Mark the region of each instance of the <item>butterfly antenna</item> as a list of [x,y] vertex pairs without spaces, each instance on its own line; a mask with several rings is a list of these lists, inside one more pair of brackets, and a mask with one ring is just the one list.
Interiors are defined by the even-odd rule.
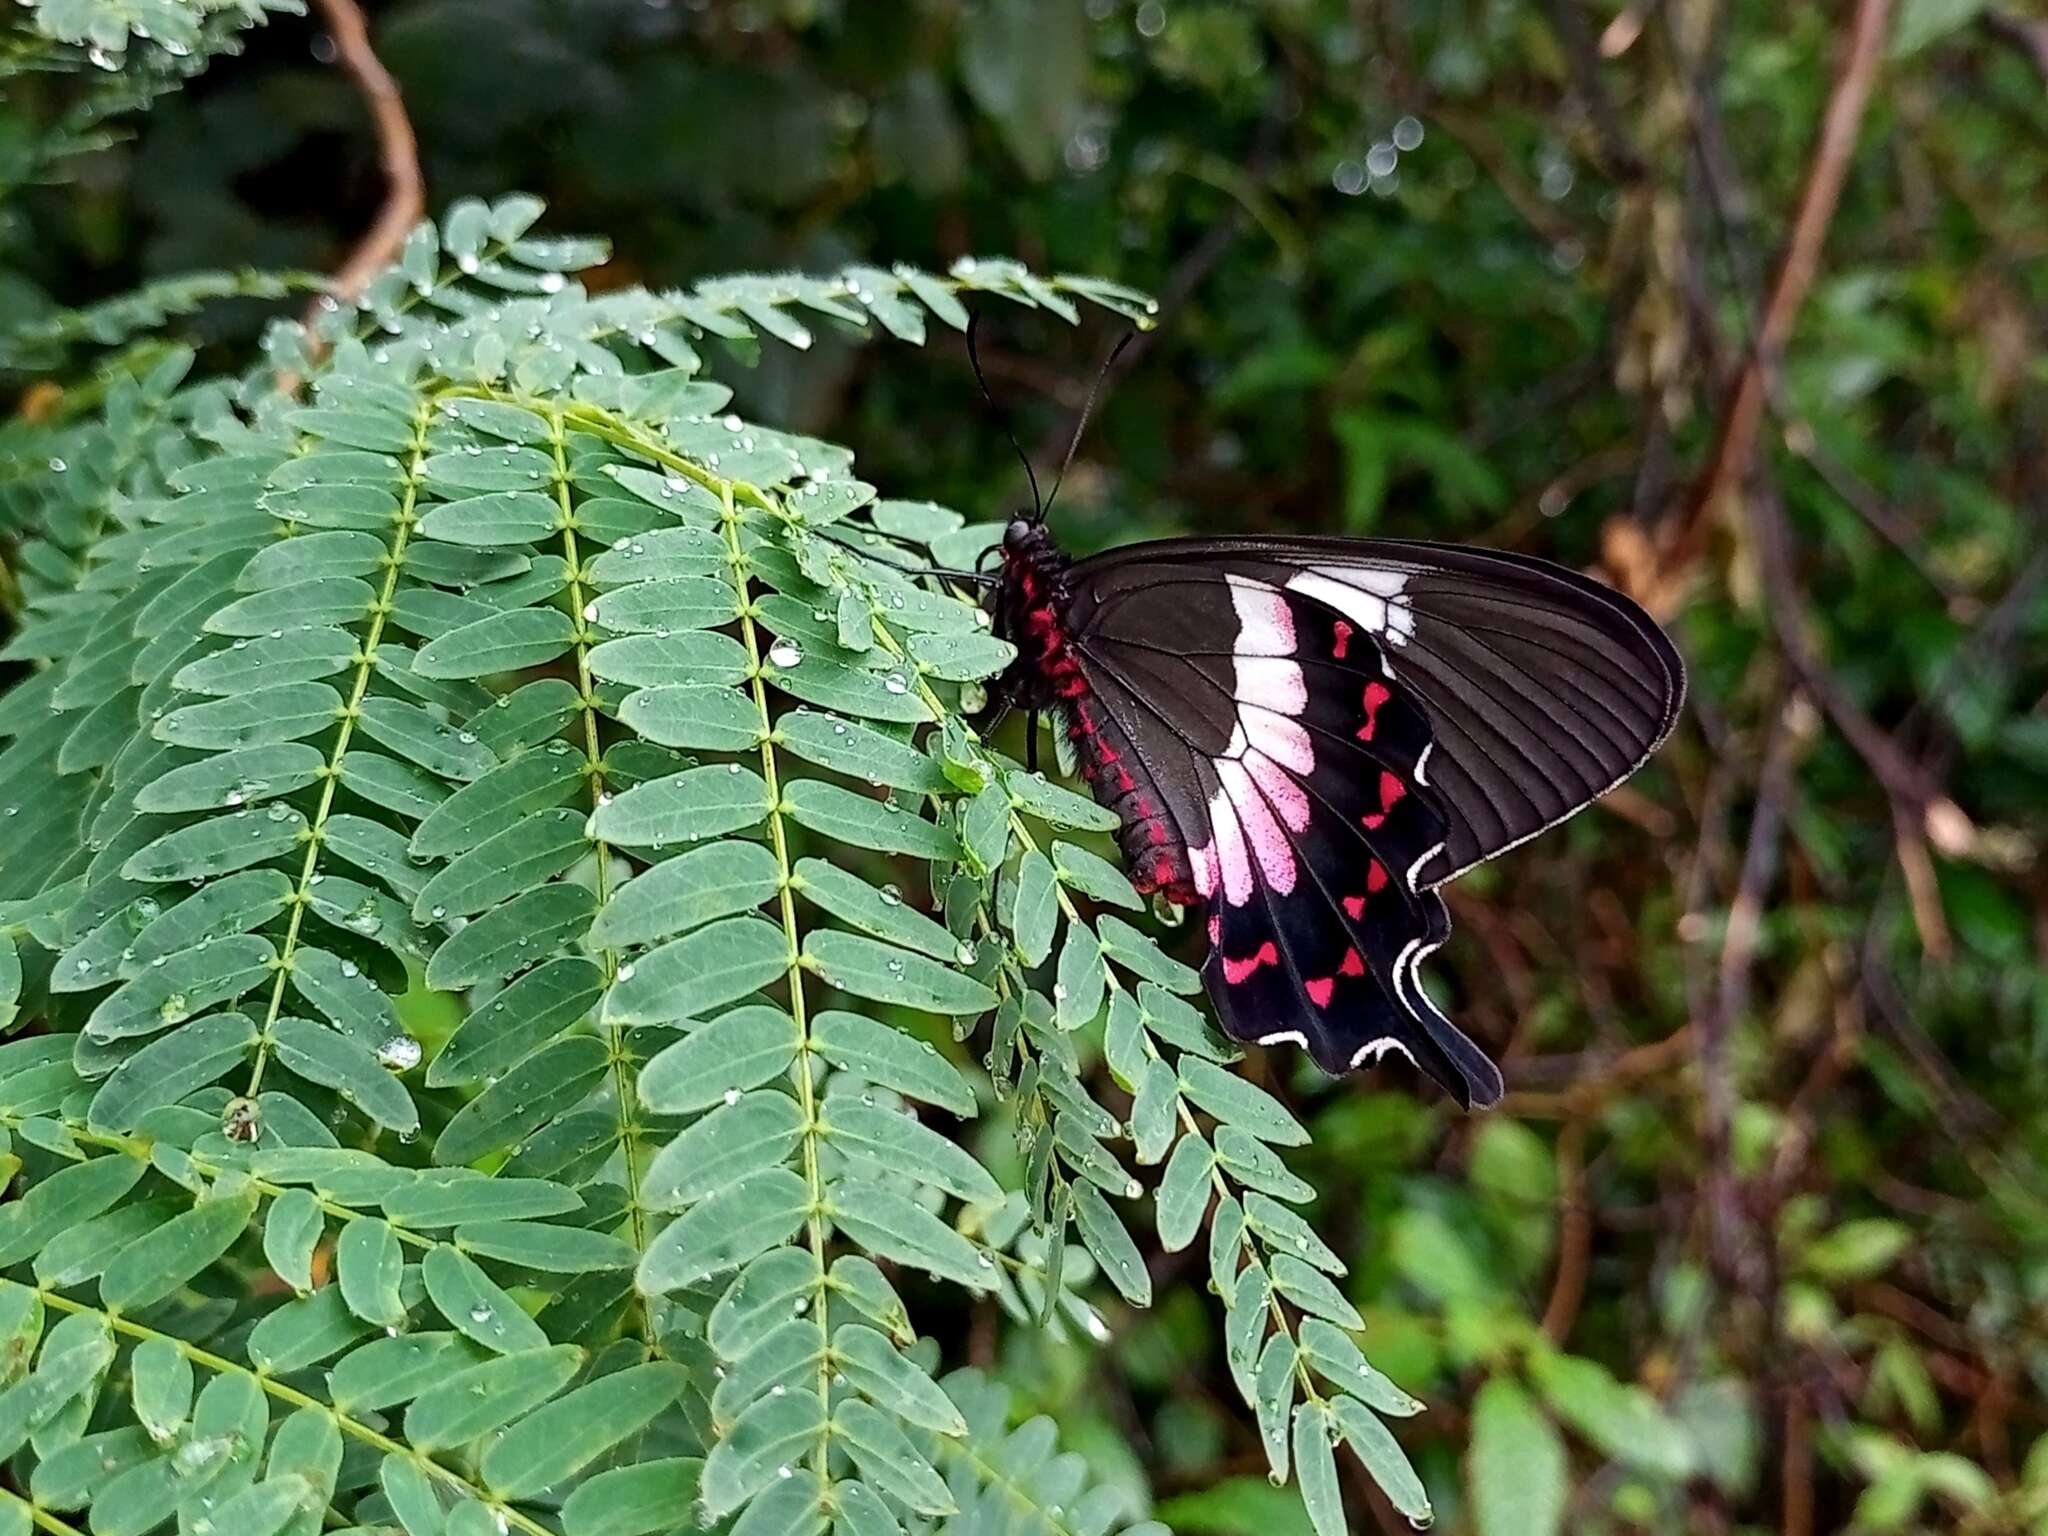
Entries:
[[1000,581],[1000,577],[978,570],[963,570],[949,567],[913,565],[882,558],[857,547],[849,540],[832,532],[821,530],[816,534],[821,540],[847,550],[876,565],[882,566],[907,576],[930,577],[976,585],[995,585]]
[[1056,499],[1065,474],[1075,456],[1102,388],[1118,358],[1138,333],[1133,329],[1125,333],[1117,342],[1100,367],[1076,423],[1068,448],[1053,482],[1053,487],[1039,516],[1040,521],[1044,521]]
[[1023,467],[1030,485],[1034,504],[1033,522],[1043,522],[1048,508],[1040,490],[1033,466],[1010,426],[1007,415],[994,397],[986,380],[978,354],[978,332],[981,316],[977,310],[970,318],[966,334],[966,344],[971,366],[978,385],[991,414],[996,418]]

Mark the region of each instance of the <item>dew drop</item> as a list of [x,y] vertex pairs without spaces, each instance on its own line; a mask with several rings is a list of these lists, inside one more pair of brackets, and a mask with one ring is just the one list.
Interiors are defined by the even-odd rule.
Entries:
[[800,647],[790,640],[784,639],[776,642],[768,652],[768,660],[777,667],[786,670],[798,666],[804,657]]
[[419,1041],[409,1035],[399,1034],[386,1039],[377,1049],[376,1056],[380,1065],[393,1072],[402,1072],[410,1070],[418,1065],[422,1057],[422,1047]]

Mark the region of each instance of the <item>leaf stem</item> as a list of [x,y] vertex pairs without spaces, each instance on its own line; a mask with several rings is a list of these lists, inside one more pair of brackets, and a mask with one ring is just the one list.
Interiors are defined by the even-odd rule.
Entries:
[[[554,464],[553,490],[562,521],[562,548],[568,571],[568,599],[576,628],[573,649],[586,766],[593,811],[605,801],[604,759],[595,699],[595,681],[589,663],[590,633],[585,615],[586,590],[569,493],[564,414],[556,408],[546,412]],[[640,1158],[635,1062],[626,1045],[626,1026],[614,1023],[605,1029],[617,1108],[630,1239],[637,1254],[646,1255],[649,1239],[648,1213],[641,1199],[642,1170]],[[611,851],[609,845],[593,837],[596,854],[595,895],[600,910],[611,895]],[[620,962],[617,950],[606,946],[597,955],[608,989],[618,976]],[[655,1333],[644,1299],[635,1292],[641,1332],[651,1345]]]
[[789,948],[789,1003],[798,1038],[796,1086],[802,1121],[801,1164],[810,1204],[805,1233],[818,1273],[811,1311],[820,1334],[817,1396],[826,1427],[812,1451],[812,1464],[821,1486],[829,1486],[831,1335],[827,1313],[830,1288],[826,1279],[825,1196],[818,1156],[819,1122],[813,1078],[813,1059],[791,865],[781,802],[773,729],[763,672],[763,658],[748,592],[747,557],[740,541],[734,484],[721,481],[721,528],[740,605],[741,639],[749,659],[750,684],[762,731],[760,754],[768,804],[771,847],[778,869],[780,919]]
[[325,830],[345,757],[374,669],[375,659],[416,518],[418,487],[426,454],[426,432],[437,404],[423,399],[414,412],[411,455],[381,587],[371,609],[351,688],[322,777],[320,795],[306,832],[307,847],[291,903],[272,988],[257,1041],[257,1047],[244,1097],[255,1099],[262,1082],[318,866]]
[[553,1536],[548,1528],[488,1493],[456,1471],[433,1461],[429,1456],[339,1411],[333,1405],[177,1336],[162,1332],[117,1314],[70,1298],[58,1291],[40,1285],[33,1288],[47,1307],[70,1314],[101,1316],[114,1331],[132,1338],[169,1344],[193,1364],[219,1374],[252,1379],[268,1395],[294,1407],[312,1409],[330,1416],[340,1430],[388,1455],[403,1456],[462,1495],[476,1500],[494,1512],[502,1529],[515,1528],[532,1536]]
[[30,1522],[37,1528],[56,1536],[86,1536],[81,1529],[65,1522],[28,1498],[0,1485],[0,1498],[24,1511]]

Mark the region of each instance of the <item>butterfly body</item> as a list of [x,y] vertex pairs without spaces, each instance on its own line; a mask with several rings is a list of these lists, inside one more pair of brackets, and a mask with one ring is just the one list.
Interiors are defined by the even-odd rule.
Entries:
[[1628,776],[1671,728],[1684,682],[1675,650],[1635,605],[1585,578],[1538,560],[1454,546],[1339,539],[1162,540],[1072,563],[1039,521],[1019,517],[1006,531],[993,623],[1019,654],[996,688],[998,703],[1054,715],[1095,798],[1119,815],[1119,841],[1136,887],[1204,910],[1210,951],[1202,973],[1226,1031],[1245,1042],[1298,1044],[1334,1073],[1399,1051],[1467,1104],[1491,1104],[1502,1091],[1498,1069],[1424,994],[1418,969],[1450,931],[1439,887],[1454,875],[1557,822]]

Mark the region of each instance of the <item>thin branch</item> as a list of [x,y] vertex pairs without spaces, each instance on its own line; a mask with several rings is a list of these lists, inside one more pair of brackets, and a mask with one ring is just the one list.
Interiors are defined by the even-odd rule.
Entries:
[[1706,518],[1725,496],[1741,488],[1753,463],[1771,377],[1776,373],[1796,320],[1818,270],[1822,250],[1853,155],[1887,35],[1892,0],[1858,0],[1840,70],[1823,119],[1820,135],[1786,247],[1747,359],[1736,379],[1712,456],[1691,497],[1689,508],[1667,555],[1666,570],[1682,569],[1696,555]]
[[1590,1266],[1592,1226],[1591,1207],[1587,1197],[1585,1160],[1586,1120],[1574,1119],[1561,1131],[1556,1149],[1561,1181],[1559,1255],[1551,1294],[1540,1323],[1551,1342],[1562,1345],[1569,1336],[1583,1303]]
[[365,99],[376,134],[387,191],[376,218],[332,279],[335,297],[353,300],[381,270],[395,261],[409,232],[425,213],[425,191],[415,135],[398,86],[372,48],[364,15],[355,0],[314,0],[335,46],[339,65],[351,76]]
[[1805,602],[1794,569],[1789,525],[1774,488],[1759,477],[1743,503],[1749,514],[1767,615],[1780,647],[1801,684],[1871,770],[1896,807],[1922,828],[1935,847],[1951,855],[1971,847],[1977,834],[1967,815],[1946,796],[1935,777],[1883,730],[1848,695],[1820,659],[1804,628]]

